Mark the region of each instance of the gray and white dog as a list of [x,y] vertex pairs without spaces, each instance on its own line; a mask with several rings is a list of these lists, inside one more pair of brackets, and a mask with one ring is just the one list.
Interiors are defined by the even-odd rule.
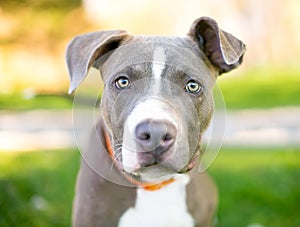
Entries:
[[73,226],[99,226],[144,227],[209,226],[213,224],[214,214],[217,204],[217,190],[212,180],[204,173],[190,173],[199,158],[201,139],[210,122],[214,107],[212,89],[218,76],[235,68],[241,64],[246,45],[230,34],[221,30],[213,19],[202,16],[193,23],[186,37],[140,36],[133,36],[122,30],[101,31],[77,36],[70,43],[67,49],[67,62],[71,82],[69,92],[73,92],[87,75],[90,67],[98,68],[105,84],[100,105],[101,114],[91,135],[89,145],[85,150],[77,180],[76,193],[73,209]]

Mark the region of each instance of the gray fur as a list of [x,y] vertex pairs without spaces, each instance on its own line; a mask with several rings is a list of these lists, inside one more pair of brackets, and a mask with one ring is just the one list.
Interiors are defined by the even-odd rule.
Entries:
[[[117,148],[124,131],[124,124],[130,113],[141,100],[155,95],[165,100],[175,108],[184,128],[176,142],[177,149],[173,148],[173,156],[164,162],[165,167],[173,171],[181,173],[189,170],[190,161],[200,153],[199,145],[202,135],[208,126],[213,112],[213,102],[212,89],[218,75],[236,68],[242,62],[245,46],[242,42],[230,34],[221,30],[213,19],[205,17],[196,20],[192,25],[187,37],[133,36],[121,30],[96,32],[77,36],[70,43],[67,50],[67,63],[70,75],[70,93],[76,89],[86,76],[90,67],[95,66],[101,73],[105,86],[101,102],[101,116],[97,127],[91,136],[91,144],[88,148],[88,154],[82,162],[77,181],[76,194],[73,210],[73,226],[116,226],[119,218],[128,207],[133,206],[136,195],[136,188],[116,185],[97,175],[98,170],[102,165],[113,166],[110,173],[126,182],[120,171],[123,171],[120,156],[121,149],[114,149],[117,165],[113,165],[107,154],[103,133],[108,132],[111,138],[113,147]],[[187,202],[189,211],[194,218],[196,226],[211,226],[217,203],[217,192],[213,181],[205,174],[196,174],[187,186]],[[152,94],[153,81],[151,68],[153,53],[156,47],[163,47],[166,53],[166,60],[161,82],[159,94]],[[200,82],[203,87],[203,92],[198,95],[189,94],[182,91],[185,85],[191,78]],[[114,88],[114,81],[121,75],[127,75],[132,83],[132,88],[122,91]],[[164,175],[164,169],[160,169]]]

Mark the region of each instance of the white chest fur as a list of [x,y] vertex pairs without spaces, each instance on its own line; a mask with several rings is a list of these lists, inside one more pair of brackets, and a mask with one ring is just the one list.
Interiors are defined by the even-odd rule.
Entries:
[[194,222],[192,216],[188,212],[186,202],[186,186],[189,181],[189,176],[185,175],[179,175],[176,177],[176,181],[166,186],[159,190],[155,191],[149,191],[139,188],[137,192],[137,200],[134,208],[129,208],[122,216],[119,221],[119,227],[186,227],[190,227],[194,226]]

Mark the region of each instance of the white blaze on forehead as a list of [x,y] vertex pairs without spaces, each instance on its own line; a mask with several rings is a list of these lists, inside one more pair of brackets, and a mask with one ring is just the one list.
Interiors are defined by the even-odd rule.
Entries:
[[163,71],[165,67],[166,58],[165,49],[161,47],[156,47],[154,50],[153,56],[152,67],[152,75],[155,80],[154,83],[155,83],[153,86],[153,92],[154,94],[158,94],[159,93],[160,83],[160,79],[161,81]]
[[161,79],[161,77],[163,70],[165,66],[166,58],[166,56],[164,48],[160,47],[156,47],[154,51],[153,58],[152,68],[153,70],[153,77],[156,79]]

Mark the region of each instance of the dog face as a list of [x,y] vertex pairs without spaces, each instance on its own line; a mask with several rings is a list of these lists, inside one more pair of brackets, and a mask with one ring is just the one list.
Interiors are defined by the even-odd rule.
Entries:
[[187,37],[132,36],[123,31],[110,31],[88,34],[75,38],[68,47],[67,58],[71,80],[70,91],[74,90],[83,79],[91,66],[97,67],[100,71],[105,85],[101,101],[101,115],[105,124],[104,129],[109,132],[113,149],[113,158],[116,162],[120,170],[148,182],[156,182],[168,178],[174,174],[188,171],[192,168],[199,153],[199,147],[201,136],[209,124],[213,110],[212,88],[218,75],[236,67],[241,63],[243,54],[245,50],[244,44],[229,34],[220,30],[215,21],[209,18],[199,18],[193,24]]
[[[107,126],[111,132],[115,158],[122,170],[134,175],[141,176],[142,180],[151,181],[156,181],[178,172],[188,171],[199,151],[198,146],[202,134],[207,127],[213,111],[212,87],[216,77],[216,72],[212,66],[201,53],[199,49],[190,38],[134,37],[130,42],[115,50],[104,63],[100,70],[106,82],[101,104],[101,109]],[[131,59],[139,59],[135,62],[131,62]],[[128,56],[132,57],[127,60]]]

